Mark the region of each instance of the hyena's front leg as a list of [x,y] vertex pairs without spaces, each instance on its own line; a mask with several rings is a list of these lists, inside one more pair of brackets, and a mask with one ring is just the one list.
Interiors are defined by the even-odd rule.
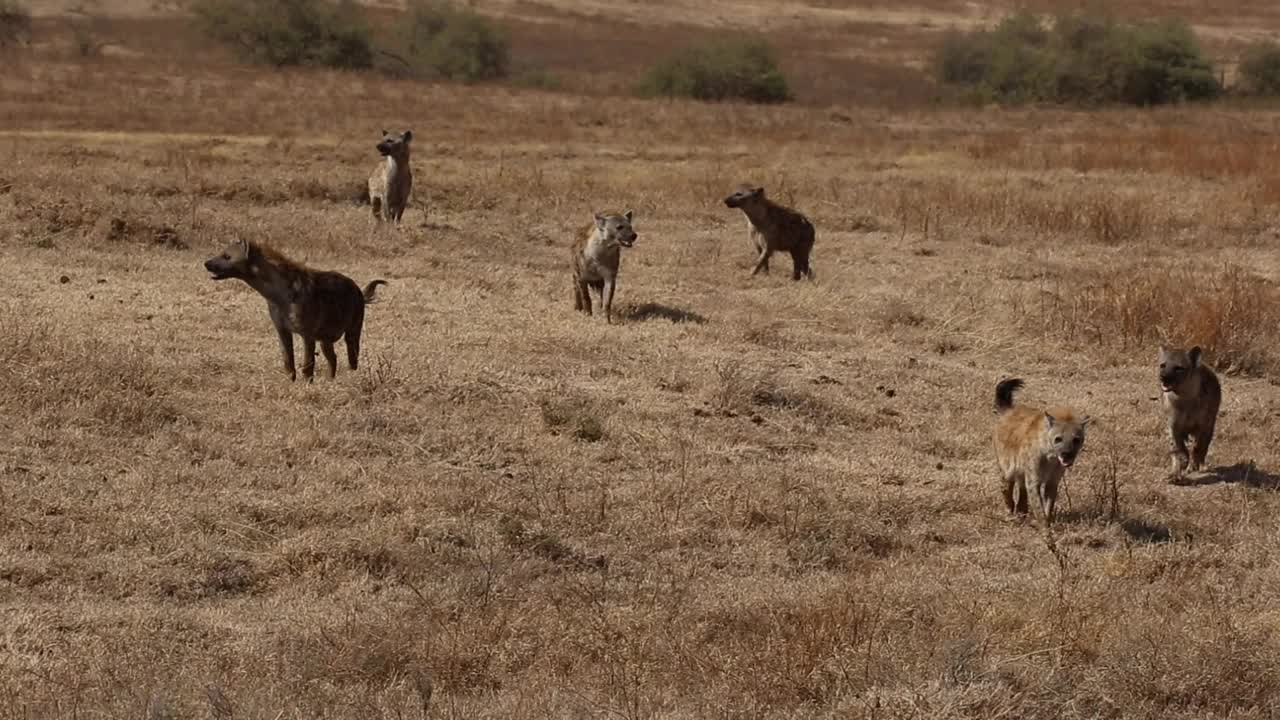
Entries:
[[754,276],[763,270],[766,275],[769,273],[769,260],[773,250],[766,246],[761,248],[760,255],[751,275]]
[[577,284],[577,296],[580,303],[579,309],[590,317],[592,314],[592,304],[590,292],[590,287],[588,283],[580,280]]
[[309,382],[313,381],[315,364],[316,341],[314,337],[308,336],[303,336],[303,357],[302,376]]
[[296,380],[295,360],[292,334],[290,330],[284,327],[276,326],[285,371],[291,381]]
[[1192,454],[1191,471],[1199,471],[1203,469],[1207,456],[1208,451],[1214,435],[1215,427],[1215,423],[1210,423],[1205,427],[1200,429],[1195,435],[1195,446]]
[[1181,431],[1171,430],[1171,446],[1172,476],[1176,478],[1184,477],[1190,460],[1187,445],[1189,434]]
[[605,279],[601,293],[602,297],[601,299],[605,311],[607,324],[611,324],[611,309],[615,285],[615,278]]
[[1046,526],[1053,523],[1059,478],[1050,478],[1041,484],[1040,489],[1040,499],[1044,521]]
[[1043,521],[1047,516],[1045,485],[1041,478],[1037,476],[1034,473],[1025,478],[1025,482],[1024,495],[1034,495],[1036,498],[1037,514]]

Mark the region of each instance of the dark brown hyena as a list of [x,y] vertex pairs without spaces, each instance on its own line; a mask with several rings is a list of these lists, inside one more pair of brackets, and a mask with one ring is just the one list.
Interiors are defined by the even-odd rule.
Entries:
[[[1172,478],[1183,478],[1189,467],[1192,472],[1200,471],[1204,463],[1215,432],[1216,421],[1222,398],[1221,384],[1213,370],[1201,362],[1201,349],[1197,346],[1187,350],[1159,348],[1159,377],[1169,436],[1172,461]],[[1194,449],[1189,454],[1187,443],[1194,438]]]
[[330,378],[335,377],[337,360],[333,345],[338,339],[345,339],[349,366],[354,371],[357,367],[366,304],[374,302],[376,287],[387,283],[383,280],[373,280],[362,291],[354,281],[341,273],[311,270],[290,260],[271,248],[242,240],[233,241],[221,254],[206,261],[204,265],[214,280],[240,278],[267,299],[271,319],[276,329],[283,356],[285,370],[291,380],[296,379],[292,334],[301,335],[304,345],[302,375],[309,381],[313,379],[317,340],[328,364]]
[[815,239],[815,228],[803,214],[768,200],[762,187],[744,187],[723,200],[727,207],[741,209],[748,219],[748,237],[758,253],[758,259],[752,273],[753,277],[761,271],[768,273],[770,256],[775,252],[788,252],[793,261],[793,280],[798,280],[803,276],[813,279],[814,274],[810,265],[810,258]]

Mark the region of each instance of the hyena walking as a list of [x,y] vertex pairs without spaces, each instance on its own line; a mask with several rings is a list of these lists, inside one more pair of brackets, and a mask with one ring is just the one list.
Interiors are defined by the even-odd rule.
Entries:
[[399,224],[408,202],[412,187],[412,174],[410,166],[410,143],[413,136],[411,130],[406,130],[402,133],[393,133],[383,130],[383,138],[376,146],[377,151],[387,159],[373,172],[368,181],[368,195],[374,217],[380,220]]
[[222,253],[207,260],[204,265],[214,280],[240,278],[267,299],[270,317],[276,329],[283,357],[285,371],[291,381],[296,379],[292,334],[302,335],[304,348],[302,374],[309,382],[313,379],[317,341],[327,362],[331,379],[335,377],[337,360],[333,344],[339,339],[345,339],[350,370],[357,369],[366,304],[374,302],[377,286],[388,284],[383,280],[373,280],[362,291],[354,281],[341,273],[312,270],[292,261],[269,247],[238,239],[231,243]]
[[758,254],[757,262],[752,272],[752,277],[761,271],[768,273],[770,256],[775,252],[786,252],[791,255],[793,263],[793,280],[799,280],[803,275],[813,280],[814,274],[810,265],[810,256],[815,240],[815,228],[803,214],[775,203],[765,197],[764,187],[743,187],[724,199],[725,206],[741,209],[747,217],[748,236]]
[[1009,513],[1027,514],[1028,510],[1028,491],[1035,495],[1046,526],[1052,523],[1059,483],[1067,470],[1072,467],[1084,444],[1089,417],[1079,417],[1068,407],[1055,407],[1044,410],[1014,405],[1013,394],[1024,385],[1021,379],[1008,379],[997,384],[995,394],[995,409],[999,416],[993,435],[995,453],[1001,476],[1003,497]]
[[[1172,463],[1172,478],[1177,479],[1184,477],[1189,468],[1194,473],[1202,468],[1215,431],[1217,417],[1222,398],[1221,384],[1213,370],[1201,362],[1201,348],[1197,346],[1188,350],[1159,348],[1159,376],[1170,444]],[[1194,439],[1194,450],[1188,453],[1188,439]]]
[[633,212],[629,210],[622,214],[595,214],[592,224],[579,233],[572,246],[572,263],[575,309],[591,316],[592,312],[590,289],[594,288],[600,295],[607,323],[611,323],[611,310],[620,262],[621,249],[632,247],[638,236],[632,226]]

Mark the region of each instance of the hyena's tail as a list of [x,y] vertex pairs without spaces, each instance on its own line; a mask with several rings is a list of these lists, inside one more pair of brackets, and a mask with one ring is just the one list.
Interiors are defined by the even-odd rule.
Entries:
[[1023,387],[1024,383],[1021,379],[1013,378],[999,382],[996,387],[995,398],[995,406],[996,412],[1003,412],[1012,408],[1014,404],[1014,393]]
[[376,302],[376,290],[379,285],[388,285],[387,281],[379,279],[371,281],[363,290],[363,295],[365,303],[368,304]]

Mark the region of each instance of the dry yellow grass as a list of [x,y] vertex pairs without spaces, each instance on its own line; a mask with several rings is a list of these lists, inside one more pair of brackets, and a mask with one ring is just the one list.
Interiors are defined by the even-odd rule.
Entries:
[[[13,59],[0,80],[0,493],[0,718],[60,717],[1187,718],[1268,718],[1280,701],[1276,539],[1280,523],[1276,310],[1276,112],[1200,108],[1107,112],[902,110],[850,107],[743,108],[421,84],[326,72],[262,72],[174,54],[75,62],[42,53]],[[308,385],[284,381],[263,301],[242,284],[212,283],[199,264],[234,234],[268,242],[316,267],[391,280],[367,315],[361,369]],[[1028,380],[1027,402],[1070,402],[1097,422],[1060,500],[1062,522],[1053,535],[1004,519],[989,442],[993,384],[1014,373]],[[1209,475],[1193,486],[1169,486],[1153,359],[1158,340],[1204,343],[1232,366]],[[595,208],[635,207],[639,242],[624,255],[615,326],[574,314],[565,248]],[[746,180],[814,219],[816,283],[792,283],[785,272],[754,278],[740,218],[720,198]],[[367,174],[382,125],[415,130],[415,196],[401,232],[378,227],[351,198]]]

